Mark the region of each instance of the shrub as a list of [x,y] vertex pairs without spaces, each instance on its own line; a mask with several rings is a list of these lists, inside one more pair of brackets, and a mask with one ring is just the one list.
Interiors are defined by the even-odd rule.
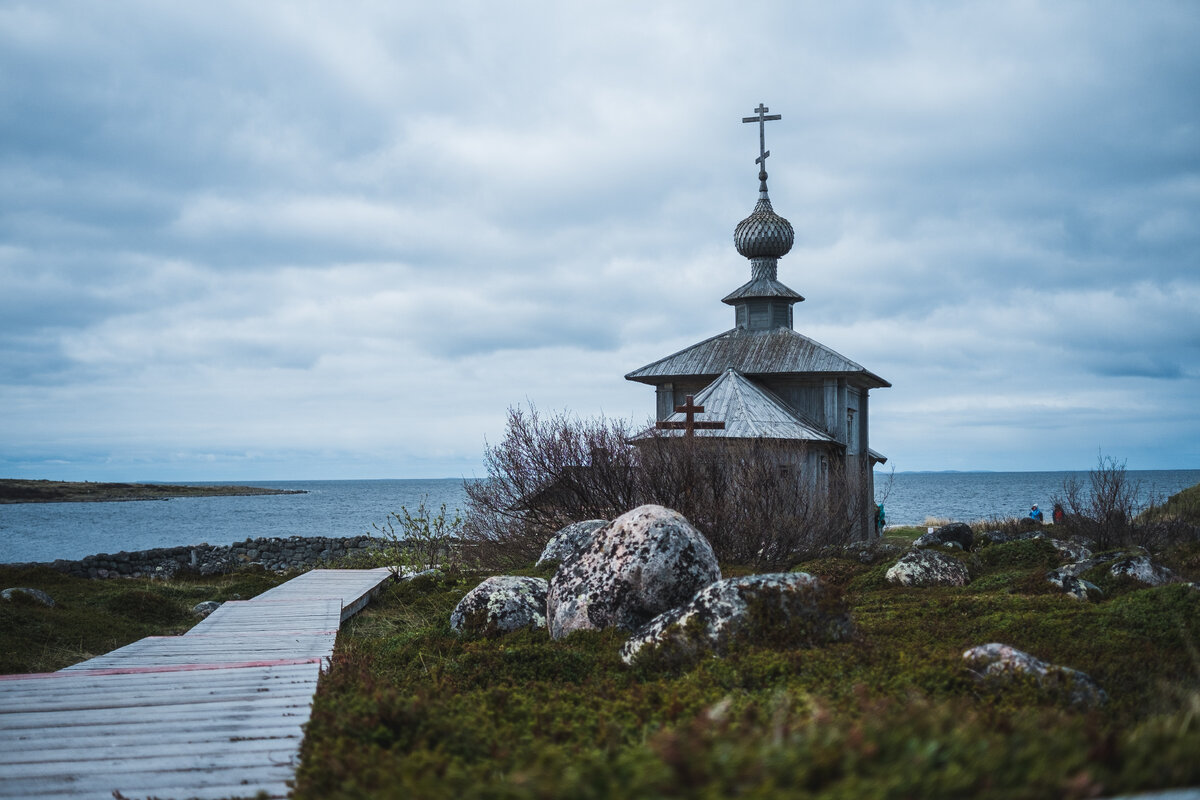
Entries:
[[445,502],[435,514],[426,505],[428,498],[424,496],[413,513],[402,504],[400,512],[390,512],[383,524],[372,525],[385,541],[379,553],[395,574],[404,570],[419,571],[452,565],[455,561],[457,538],[462,528],[462,519],[456,512],[453,517],[448,517]]
[[571,522],[594,518],[611,519],[639,505],[652,502],[679,511],[709,539],[719,560],[775,569],[785,568],[825,545],[851,542],[867,512],[874,510],[873,500],[855,489],[836,457],[828,459],[821,474],[807,473],[800,465],[818,462],[816,457],[791,443],[785,446],[768,440],[718,440],[695,437],[650,436],[632,444],[633,427],[624,422],[605,419],[582,421],[562,414],[543,419],[535,410],[510,409],[505,437],[484,455],[489,479],[466,485],[469,512],[463,535],[476,561],[497,568],[533,562],[553,532]]
[[1124,463],[1101,454],[1096,468],[1090,471],[1086,485],[1076,477],[1068,478],[1063,485],[1063,497],[1055,499],[1068,510],[1066,525],[1072,534],[1091,540],[1100,551],[1136,545],[1151,548],[1160,548],[1173,543],[1200,540],[1200,530],[1196,524],[1200,494],[1196,487],[1177,494],[1164,504],[1142,501],[1143,492],[1140,482],[1129,479]]

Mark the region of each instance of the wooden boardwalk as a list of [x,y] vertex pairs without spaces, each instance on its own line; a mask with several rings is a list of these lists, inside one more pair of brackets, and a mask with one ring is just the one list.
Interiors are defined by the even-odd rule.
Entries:
[[298,761],[300,744],[321,669],[331,655],[339,624],[363,607],[390,573],[386,570],[312,570],[249,601],[227,602],[183,636],[150,637],[55,673],[0,676],[0,798],[216,798],[266,796],[285,798]]

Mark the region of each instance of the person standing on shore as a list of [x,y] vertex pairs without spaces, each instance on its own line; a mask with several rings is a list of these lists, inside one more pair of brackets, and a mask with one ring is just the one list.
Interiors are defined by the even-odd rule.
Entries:
[[1062,524],[1065,520],[1065,513],[1061,504],[1057,503],[1053,506],[1052,515],[1052,520],[1055,525]]
[[1043,524],[1043,514],[1036,503],[1031,508],[1029,518],[1039,525]]

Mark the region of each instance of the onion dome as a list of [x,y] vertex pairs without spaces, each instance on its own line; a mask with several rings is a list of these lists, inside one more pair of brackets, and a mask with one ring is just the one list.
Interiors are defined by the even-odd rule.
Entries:
[[794,231],[789,221],[775,213],[765,189],[765,174],[759,173],[764,182],[759,198],[751,215],[739,222],[734,230],[734,241],[737,251],[745,258],[780,258],[789,252],[794,242]]

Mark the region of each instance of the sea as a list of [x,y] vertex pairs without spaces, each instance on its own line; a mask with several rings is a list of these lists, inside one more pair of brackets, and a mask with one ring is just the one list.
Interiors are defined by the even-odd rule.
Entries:
[[[217,497],[121,502],[0,504],[0,563],[52,561],[56,559],[77,559],[93,554],[199,544],[224,545],[259,537],[320,536],[345,537],[376,533],[374,526],[386,524],[389,514],[405,507],[412,513],[421,502],[436,513],[444,503],[448,514],[465,513],[466,499],[463,479],[284,481],[254,483],[262,488],[301,490],[303,494]],[[1062,497],[1065,482],[1075,478],[1086,483],[1089,472],[876,472],[876,500],[884,504],[888,525],[923,525],[932,520],[977,521],[1026,515],[1035,502],[1048,512],[1056,497]],[[1127,478],[1140,489],[1140,502],[1159,501],[1200,481],[1200,470],[1127,471]]]

